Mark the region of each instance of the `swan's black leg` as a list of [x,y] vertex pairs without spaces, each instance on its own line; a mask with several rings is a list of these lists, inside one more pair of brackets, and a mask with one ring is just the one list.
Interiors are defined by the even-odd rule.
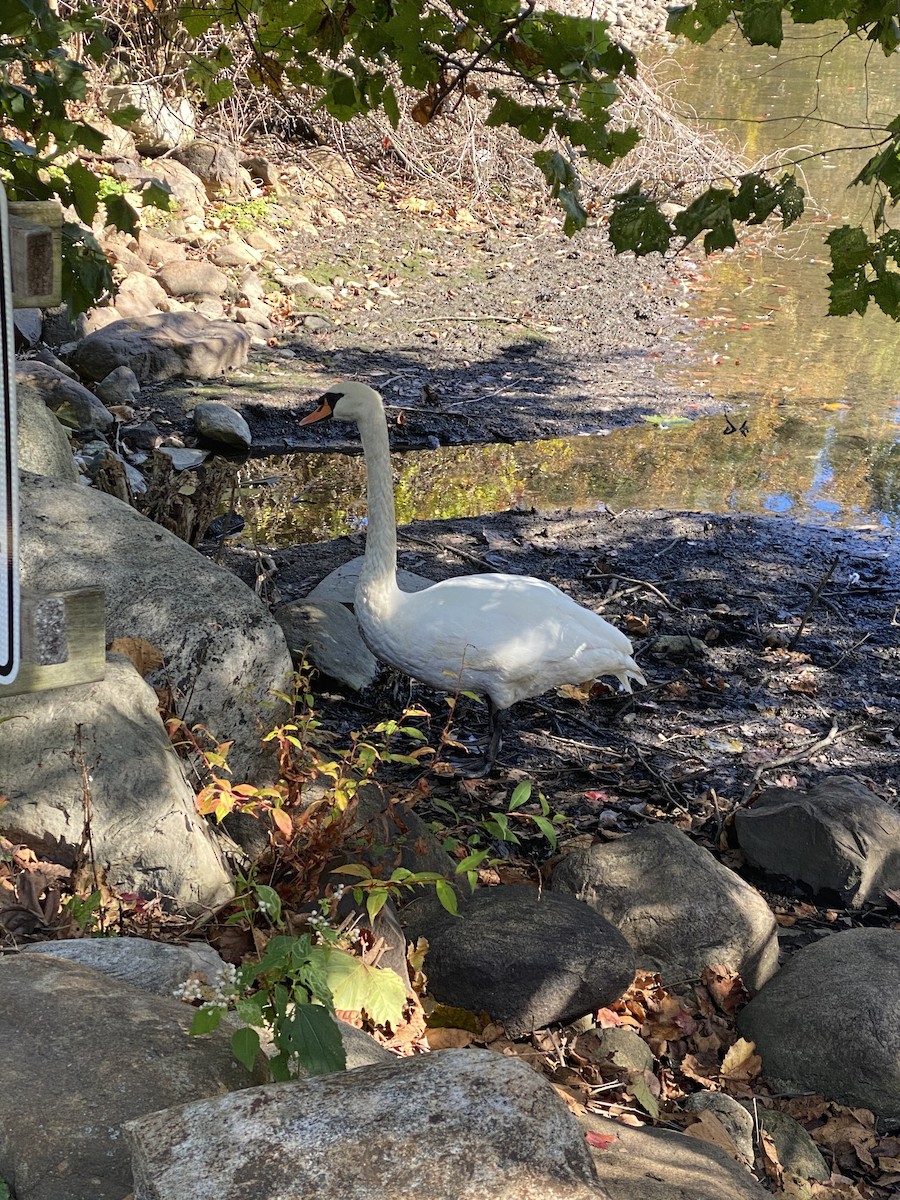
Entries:
[[489,774],[493,768],[498,753],[501,747],[503,727],[506,711],[498,708],[489,696],[487,699],[489,722],[489,742],[485,754],[485,775]]
[[498,708],[489,697],[485,697],[488,708],[488,742],[483,754],[476,758],[455,756],[448,759],[458,775],[464,778],[483,778],[491,773],[502,742],[502,731],[505,711]]

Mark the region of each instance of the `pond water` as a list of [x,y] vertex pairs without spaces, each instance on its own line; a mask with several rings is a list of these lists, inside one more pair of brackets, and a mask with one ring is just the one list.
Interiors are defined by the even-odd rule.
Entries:
[[[684,310],[695,322],[681,366],[686,382],[706,388],[722,403],[723,417],[653,424],[594,436],[529,444],[459,447],[395,457],[398,520],[471,516],[513,508],[663,507],[714,512],[784,513],[819,524],[900,526],[900,326],[874,310],[862,318],[827,317],[828,229],[863,217],[870,198],[867,190],[847,188],[868,152],[820,153],[867,141],[864,125],[895,112],[897,63],[864,44],[794,26],[779,54],[724,35],[706,47],[683,47],[658,69],[676,77],[676,96],[714,127],[727,128],[755,157],[781,150],[784,161],[798,161],[817,213],[787,232],[705,262],[700,255],[685,276]],[[260,540],[274,546],[337,536],[357,526],[366,511],[362,460],[328,455],[298,455],[264,466],[269,486],[248,491],[251,524]]]

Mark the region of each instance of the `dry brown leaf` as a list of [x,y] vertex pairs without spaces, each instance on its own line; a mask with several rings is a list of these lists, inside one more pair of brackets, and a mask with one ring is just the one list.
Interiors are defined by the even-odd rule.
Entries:
[[429,1049],[436,1050],[455,1048],[464,1048],[470,1046],[475,1039],[473,1033],[467,1030],[447,1028],[438,1028],[434,1029],[427,1029],[425,1035]]
[[706,1110],[696,1114],[698,1119],[683,1130],[687,1135],[717,1146],[723,1149],[737,1161],[743,1163],[744,1161],[736,1145],[723,1124],[711,1111]]
[[743,1080],[749,1080],[755,1077],[760,1073],[762,1066],[761,1057],[755,1053],[755,1044],[741,1037],[729,1049],[724,1056],[721,1067],[721,1074],[732,1079]]
[[783,1168],[774,1141],[768,1132],[760,1125],[759,1132],[759,1141],[760,1151],[766,1176],[775,1184],[776,1188],[781,1188],[783,1181]]
[[701,973],[701,981],[708,991],[719,1009],[728,1016],[733,1016],[739,1008],[748,1002],[749,996],[738,973],[721,966],[710,966]]
[[600,1150],[606,1150],[615,1143],[619,1139],[613,1134],[606,1134],[591,1130],[586,1133],[586,1140],[589,1145]]
[[108,648],[111,652],[119,654],[129,658],[142,677],[159,668],[164,661],[162,653],[154,644],[144,638],[136,637],[121,637],[112,639]]

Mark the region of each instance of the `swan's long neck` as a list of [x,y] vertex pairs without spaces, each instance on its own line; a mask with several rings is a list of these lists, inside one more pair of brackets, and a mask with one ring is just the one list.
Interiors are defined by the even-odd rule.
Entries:
[[397,559],[396,521],[387,424],[383,411],[379,409],[366,414],[358,423],[367,469],[368,528],[364,564],[359,577],[358,598],[366,608],[383,610],[399,590],[396,581]]

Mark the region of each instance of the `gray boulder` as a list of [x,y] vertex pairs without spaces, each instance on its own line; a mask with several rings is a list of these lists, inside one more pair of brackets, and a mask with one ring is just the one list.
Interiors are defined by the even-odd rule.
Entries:
[[197,260],[171,260],[160,268],[156,276],[157,281],[169,296],[178,297],[199,296],[220,297],[228,288],[228,278],[211,263]]
[[617,840],[567,855],[553,873],[553,891],[569,893],[588,903],[621,931],[633,949],[639,966],[660,972],[665,981],[673,982],[698,975],[705,966],[721,965],[739,972],[749,988],[756,990],[778,969],[777,923],[761,895],[682,832],[669,825],[656,824]]
[[128,367],[123,366],[116,368],[96,385],[96,393],[106,404],[132,404],[140,393],[140,385],[133,371]]
[[140,274],[134,273],[125,278],[118,286],[114,303],[115,311],[118,317],[124,319],[145,317],[168,308],[169,296],[159,282],[148,274]]
[[847,1105],[866,1107],[885,1120],[900,1121],[900,938],[896,930],[868,928],[831,934],[797,952],[740,1014],[738,1024],[742,1035],[755,1043],[763,1063],[763,1072],[772,1092],[815,1092]]
[[[785,1171],[805,1179],[814,1179],[820,1182],[827,1182],[831,1176],[830,1168],[810,1135],[800,1123],[790,1116],[776,1109],[754,1106],[755,1115],[762,1127],[772,1139],[780,1162]],[[746,1108],[751,1108],[750,1101],[744,1101]]]
[[771,875],[784,876],[815,892],[836,894],[842,906],[855,907],[882,899],[883,890],[900,888],[900,814],[853,777],[835,776],[823,780],[807,792],[780,787],[766,788],[750,808],[737,810],[734,823],[740,846],[747,860]]
[[751,1112],[737,1100],[725,1093],[702,1090],[685,1097],[684,1106],[686,1111],[695,1113],[710,1112],[715,1116],[731,1139],[736,1151],[748,1168],[752,1167],[754,1160],[754,1120]]
[[19,360],[16,364],[16,383],[17,393],[28,392],[42,400],[52,411],[69,416],[79,430],[105,432],[114,425],[114,418],[96,396],[80,383],[48,365],[36,360]]
[[213,142],[202,139],[195,139],[174,152],[173,157],[191,170],[203,183],[208,196],[212,199],[223,194],[227,195],[242,190],[241,164],[237,155],[228,145],[220,142]]
[[[364,556],[359,556],[328,573],[308,594],[306,600],[332,600],[353,606],[355,599],[355,593]],[[398,584],[401,590],[411,592],[420,591],[432,585],[434,581],[401,569],[397,573]]]
[[27,387],[17,387],[17,446],[19,467],[23,470],[77,484],[78,475],[68,438],[63,427],[35,389]]
[[479,1012],[486,1010],[494,1020],[501,1022],[512,1039],[553,1023],[577,1018],[617,1000],[634,979],[634,956],[623,936],[607,921],[579,900],[522,886],[500,886],[481,889],[459,903],[461,918],[450,915],[431,895],[413,901],[400,913],[409,941],[425,936],[429,943],[428,970],[430,989],[437,1001]]
[[289,692],[292,667],[284,635],[252,590],[229,572],[215,565],[175,536],[112,497],[95,490],[24,475],[20,492],[20,555],[24,585],[38,591],[54,591],[102,584],[106,591],[107,637],[143,637],[160,649],[164,660],[158,682],[170,686],[189,726],[200,723],[222,740],[235,739],[230,760],[234,781],[268,778],[272,761],[260,745],[260,734],[284,718],[285,706],[272,703],[272,691]]
[[204,440],[243,450],[248,449],[252,443],[252,435],[246,420],[236,410],[225,404],[205,400],[195,405],[192,411],[196,432]]
[[[146,991],[170,998],[190,976],[198,976],[211,985],[217,982],[225,965],[219,954],[206,943],[192,942],[182,946],[151,941],[140,938],[111,937],[107,938],[80,938],[61,941],[35,943],[22,948],[22,953],[39,953],[74,962]],[[347,1057],[347,1069],[393,1060],[393,1056],[372,1037],[344,1021],[337,1021]],[[231,1032],[242,1024],[233,1014],[226,1014],[223,1026]],[[263,1050],[275,1054],[275,1047],[263,1036]]]
[[35,943],[23,948],[23,953],[39,953],[67,960],[157,995],[169,997],[193,974],[212,984],[216,982],[225,964],[217,952],[206,943],[195,942],[182,946],[133,937],[109,937],[105,938],[83,938]]
[[108,86],[103,95],[104,111],[111,116],[128,109],[140,109],[140,114],[128,126],[138,152],[143,155],[163,154],[185,144],[193,138],[196,118],[192,105],[186,97],[169,99],[153,84],[145,81]]
[[156,694],[126,659],[108,657],[105,680],[0,700],[0,717],[14,718],[3,725],[3,774],[8,803],[0,809],[0,831],[12,841],[27,844],[39,854],[72,867],[85,834],[85,804],[79,748],[83,753],[90,779],[90,827],[92,854],[110,885],[120,892],[163,898],[165,906],[194,912],[226,901],[233,893],[232,882],[208,824],[196,814],[194,796],[158,714]]
[[118,366],[130,366],[142,385],[184,376],[205,379],[220,375],[246,363],[251,339],[247,331],[228,321],[210,321],[198,313],[176,312],[117,321],[88,335],[78,346],[72,358],[72,364],[83,378],[100,381]]
[[122,1127],[125,1122],[169,1105],[223,1095],[259,1081],[234,1060],[226,1030],[199,1039],[187,1036],[194,1010],[176,1000],[153,995],[73,962],[32,953],[0,957],[0,1042],[16,1052],[5,1053],[0,1064],[0,1178],[8,1181],[17,1200],[120,1200],[132,1189],[132,1173]]
[[283,1200],[287,1197],[316,1197],[320,1200],[382,1200],[386,1197],[449,1200],[604,1200],[580,1127],[546,1080],[519,1060],[486,1051],[448,1050],[295,1083],[275,1085],[167,1110],[130,1122],[125,1130],[133,1151],[135,1200],[236,1200],[252,1195],[254,1200]]
[[283,629],[294,662],[298,665],[305,657],[321,672],[355,690],[362,690],[373,682],[378,672],[378,663],[362,639],[355,617],[342,603],[327,600],[311,601],[292,601],[278,608],[273,615]]
[[587,1112],[577,1119],[586,1133],[600,1137],[601,1143],[590,1147],[600,1184],[610,1200],[766,1200],[772,1195],[756,1181],[747,1169],[732,1159],[725,1150],[696,1138],[664,1129],[644,1127],[631,1127]]

